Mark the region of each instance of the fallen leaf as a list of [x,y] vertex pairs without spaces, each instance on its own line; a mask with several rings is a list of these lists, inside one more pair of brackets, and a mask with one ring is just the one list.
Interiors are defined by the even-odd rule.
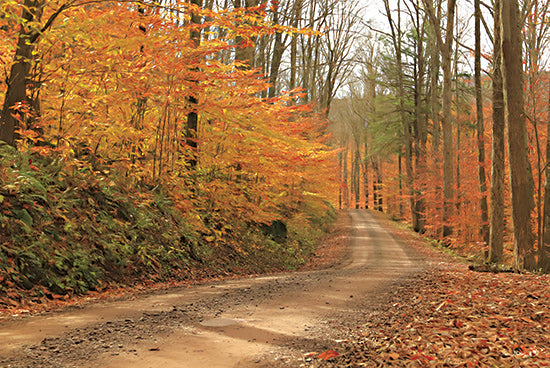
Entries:
[[338,357],[340,354],[337,352],[333,350],[329,350],[322,353],[318,356],[319,359],[326,360],[336,357]]

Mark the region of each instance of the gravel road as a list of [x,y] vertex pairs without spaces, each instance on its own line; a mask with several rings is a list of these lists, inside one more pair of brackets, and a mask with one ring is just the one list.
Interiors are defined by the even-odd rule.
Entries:
[[327,350],[336,350],[353,333],[358,323],[376,309],[384,308],[384,301],[389,290],[425,269],[427,264],[422,257],[395,239],[370,212],[363,210],[350,210],[352,229],[346,258],[337,265],[323,270],[307,271],[208,283],[197,286],[169,290],[130,300],[92,304],[83,308],[25,318],[0,324],[0,367],[130,367],[134,368],[237,367],[307,367],[315,365],[315,356]]

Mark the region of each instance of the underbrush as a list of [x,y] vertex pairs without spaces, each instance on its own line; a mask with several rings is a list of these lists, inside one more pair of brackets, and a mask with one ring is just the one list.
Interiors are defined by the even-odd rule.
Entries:
[[105,289],[112,285],[130,285],[144,281],[179,280],[230,273],[263,272],[295,268],[304,263],[314,250],[316,241],[324,232],[327,223],[334,219],[334,213],[326,207],[318,212],[297,213],[290,217],[277,220],[284,228],[285,236],[271,232],[268,224],[256,223],[247,223],[232,215],[231,209],[182,209],[163,186],[127,185],[107,171],[93,171],[88,168],[71,165],[61,159],[21,153],[8,146],[1,146],[0,152],[0,304],[15,304],[31,300],[38,302],[64,295],[84,294],[88,291]]

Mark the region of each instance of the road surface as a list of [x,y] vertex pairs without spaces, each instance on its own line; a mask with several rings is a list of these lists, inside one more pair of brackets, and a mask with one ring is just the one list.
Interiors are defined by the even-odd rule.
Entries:
[[369,211],[352,209],[349,214],[353,228],[346,259],[337,266],[324,270],[292,273],[209,283],[195,287],[170,290],[142,297],[135,300],[100,303],[79,309],[26,318],[0,324],[0,367],[123,367],[142,368],[159,367],[166,368],[205,367],[209,368],[242,367],[307,366],[306,353],[331,350],[374,308],[383,308],[384,295],[395,285],[406,280],[427,266],[421,257],[394,238]]

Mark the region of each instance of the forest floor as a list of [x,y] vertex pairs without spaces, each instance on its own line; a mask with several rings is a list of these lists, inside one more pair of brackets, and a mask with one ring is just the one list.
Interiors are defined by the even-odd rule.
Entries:
[[350,216],[341,216],[330,238],[321,245],[311,263],[299,272],[206,281],[175,287],[157,287],[156,291],[140,295],[127,292],[121,300],[101,300],[82,302],[55,312],[27,313],[0,321],[0,367],[221,367],[409,367],[550,366],[550,277],[536,274],[482,273],[470,271],[466,263],[427,246],[421,238],[397,227],[379,215],[364,211],[350,211]]

